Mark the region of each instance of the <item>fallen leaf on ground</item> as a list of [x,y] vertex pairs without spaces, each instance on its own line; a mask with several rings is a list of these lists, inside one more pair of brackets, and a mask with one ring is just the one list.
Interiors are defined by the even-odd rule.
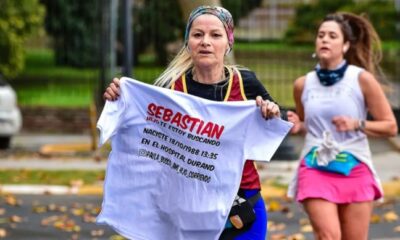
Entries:
[[288,238],[288,240],[305,240],[305,236],[304,235],[300,233],[295,233],[297,234],[290,235]]
[[10,217],[10,222],[15,223],[21,223],[22,221],[22,217],[21,217],[17,215],[13,215],[11,216]]
[[294,218],[294,213],[293,212],[289,212],[286,214],[286,218],[290,219]]
[[91,232],[91,236],[94,237],[100,237],[104,235],[104,231],[103,229],[99,229],[97,230],[92,230]]
[[73,208],[70,210],[73,215],[77,216],[81,216],[83,215],[85,211],[84,209],[80,207],[81,208]]
[[52,215],[54,216],[45,217],[47,218],[42,219],[41,224],[43,226],[48,226],[54,222],[58,220],[59,216]]
[[376,214],[372,214],[370,221],[370,222],[374,224],[374,223],[378,223],[381,222],[381,217],[380,216]]
[[285,229],[286,228],[286,224],[282,223],[277,223],[279,224],[272,224],[269,226],[268,227],[268,231],[276,232],[277,231],[281,231]]
[[5,238],[7,236],[7,232],[6,229],[2,228],[0,228],[0,238]]
[[70,186],[73,187],[79,187],[83,186],[84,182],[82,179],[74,179],[76,180],[71,180],[70,182]]
[[52,203],[48,205],[47,208],[48,211],[56,211],[57,209],[57,205],[53,203]]
[[305,225],[309,225],[310,223],[309,219],[307,218],[301,218],[300,220],[299,218],[299,223],[301,226]]
[[286,235],[284,234],[271,234],[270,236],[270,240],[286,240]]
[[11,195],[6,195],[4,198],[6,203],[9,205],[14,206],[18,206],[22,205],[22,201],[17,199],[15,196]]
[[122,237],[124,236],[118,235],[112,235],[110,238],[110,240],[126,240],[126,238]]
[[268,210],[269,212],[273,212],[280,211],[282,208],[281,204],[277,201],[273,200],[272,202],[271,200],[268,206]]
[[59,206],[58,209],[59,212],[66,213],[68,210],[69,209],[65,206]]
[[387,222],[394,222],[398,220],[399,218],[397,214],[393,211],[390,211],[386,213],[383,216],[384,220]]
[[83,214],[82,218],[83,222],[88,223],[95,223],[96,221],[96,216],[91,215],[87,213]]
[[34,206],[32,210],[34,213],[43,213],[47,212],[47,208],[44,206]]
[[311,225],[309,224],[301,226],[300,231],[303,232],[308,233],[313,231],[313,229]]

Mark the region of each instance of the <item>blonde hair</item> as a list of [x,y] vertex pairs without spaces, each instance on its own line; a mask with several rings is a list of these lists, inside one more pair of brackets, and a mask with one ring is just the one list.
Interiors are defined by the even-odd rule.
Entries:
[[[187,47],[183,46],[174,58],[169,64],[163,73],[155,80],[154,85],[163,87],[170,88],[173,83],[181,76],[187,72],[187,71],[193,67],[193,61],[188,51]],[[235,69],[240,70],[249,70],[243,66],[228,64],[224,64],[224,67],[229,68],[233,70]]]
[[189,53],[188,52],[186,47],[185,46],[180,49],[180,50],[165,70],[155,81],[154,85],[168,88],[183,74],[189,69],[193,66],[193,62]]

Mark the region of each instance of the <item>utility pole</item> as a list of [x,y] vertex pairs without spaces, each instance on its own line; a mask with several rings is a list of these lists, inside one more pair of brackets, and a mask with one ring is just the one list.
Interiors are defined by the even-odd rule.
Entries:
[[116,47],[117,14],[118,4],[118,0],[101,0],[101,24],[100,51],[100,71],[99,82],[97,91],[96,96],[96,103],[98,111],[100,111],[104,103],[102,96],[103,93],[115,74],[116,64],[116,55],[115,51]]
[[133,58],[132,37],[132,10],[133,0],[124,0],[123,3],[123,33],[124,55],[124,63],[123,72],[124,76],[129,77],[133,76],[132,75]]

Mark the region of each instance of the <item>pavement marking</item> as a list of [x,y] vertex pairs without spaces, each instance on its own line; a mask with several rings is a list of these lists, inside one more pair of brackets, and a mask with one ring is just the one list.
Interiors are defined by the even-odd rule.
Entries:
[[44,194],[55,195],[70,195],[68,194],[77,195],[103,195],[103,186],[74,186],[52,185],[18,185],[8,184],[6,185],[0,185],[0,194],[27,194],[40,195]]

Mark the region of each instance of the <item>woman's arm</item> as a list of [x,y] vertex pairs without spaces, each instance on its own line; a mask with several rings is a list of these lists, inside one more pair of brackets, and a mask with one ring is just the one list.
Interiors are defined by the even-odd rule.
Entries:
[[[393,112],[381,86],[381,85],[371,73],[364,71],[359,75],[359,81],[369,113],[370,113],[373,118],[373,120],[366,121],[363,130],[368,136],[385,137],[390,137],[396,135],[398,131],[398,127]],[[357,127],[361,127],[358,125],[359,121],[357,121]]]
[[304,88],[305,76],[303,76],[297,79],[296,79],[294,83],[293,94],[295,105],[296,112],[290,111],[287,112],[288,121],[293,123],[294,125],[291,130],[292,135],[293,134],[305,134],[306,130],[304,124],[304,108],[302,104],[301,99],[302,93]]

